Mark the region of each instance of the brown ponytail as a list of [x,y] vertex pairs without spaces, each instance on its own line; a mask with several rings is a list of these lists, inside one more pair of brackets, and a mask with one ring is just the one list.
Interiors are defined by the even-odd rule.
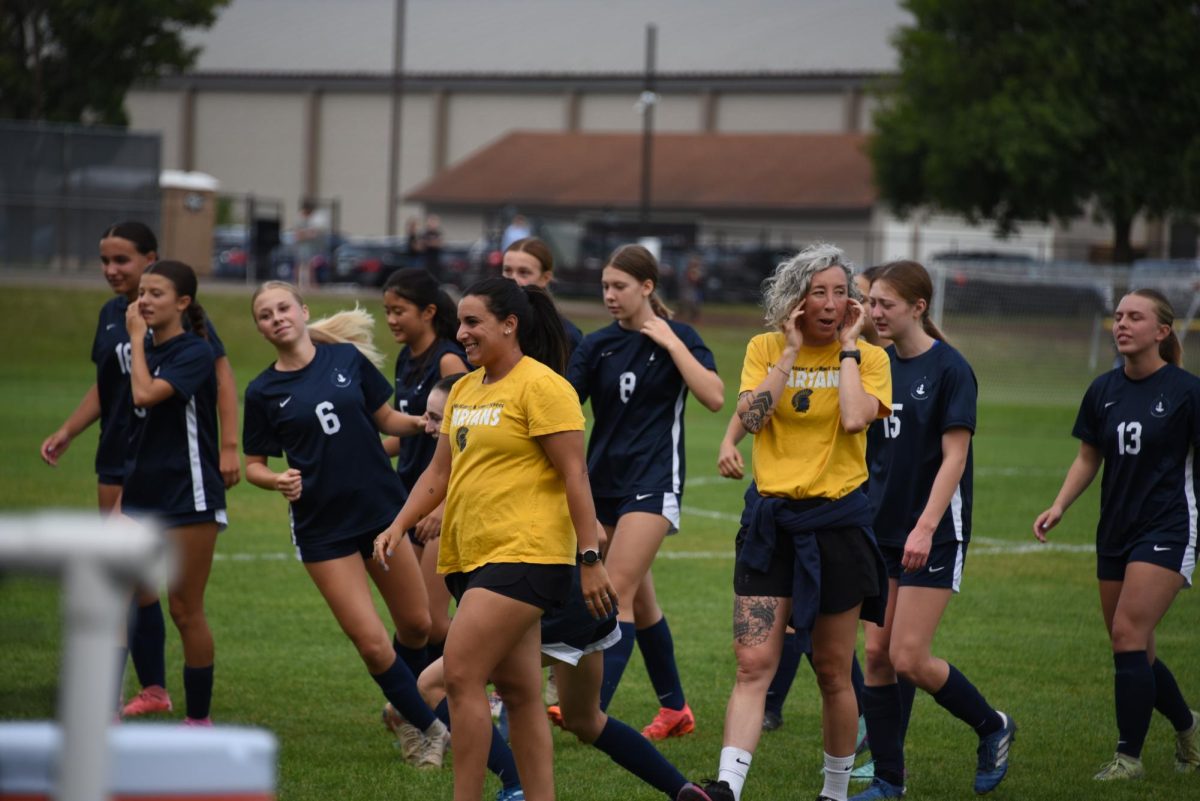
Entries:
[[[659,282],[659,269],[657,261],[651,252],[641,245],[629,244],[618,247],[609,258],[607,264],[626,273],[640,283],[649,280],[656,289]],[[648,299],[654,314],[668,320],[673,318],[673,312],[653,291]]]
[[918,300],[924,301],[925,307],[921,317],[922,330],[930,337],[949,344],[946,338],[929,316],[933,292],[932,281],[927,271],[920,263],[910,260],[899,260],[882,265],[872,280],[872,284],[876,281],[885,281],[904,301],[914,306]]
[[1175,313],[1168,299],[1159,290],[1149,289],[1138,289],[1130,292],[1129,294],[1150,300],[1153,304],[1156,317],[1158,323],[1169,327],[1170,331],[1168,335],[1159,345],[1159,355],[1165,362],[1178,366],[1182,366],[1182,347],[1174,329]]

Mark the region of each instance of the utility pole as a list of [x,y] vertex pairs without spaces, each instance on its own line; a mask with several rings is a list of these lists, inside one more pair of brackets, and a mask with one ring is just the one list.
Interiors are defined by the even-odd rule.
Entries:
[[640,221],[645,233],[648,233],[651,202],[654,110],[659,98],[655,90],[655,73],[657,29],[655,24],[651,23],[646,26],[645,71],[643,90],[637,102],[643,116],[640,206]]
[[391,88],[389,139],[387,163],[388,167],[386,228],[388,236],[396,236],[398,231],[397,220],[399,202],[401,129],[402,123],[403,77],[403,57],[406,5],[406,0],[395,0],[392,74]]

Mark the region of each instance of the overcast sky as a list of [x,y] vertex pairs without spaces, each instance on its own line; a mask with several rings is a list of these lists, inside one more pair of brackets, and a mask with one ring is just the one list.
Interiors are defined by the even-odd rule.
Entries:
[[[658,24],[658,69],[668,72],[755,72],[890,71],[897,65],[889,34],[909,18],[895,0],[406,0],[405,69],[415,72],[625,72],[642,70],[646,23]],[[197,70],[248,71],[385,72],[391,70],[395,0],[233,0],[210,31],[190,37],[203,47]]]

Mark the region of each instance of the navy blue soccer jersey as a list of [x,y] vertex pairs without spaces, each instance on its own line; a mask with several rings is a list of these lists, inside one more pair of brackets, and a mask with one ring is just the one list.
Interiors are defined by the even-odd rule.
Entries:
[[[129,421],[132,410],[130,378],[131,347],[126,326],[126,313],[129,301],[125,296],[119,295],[111,299],[101,308],[92,347],[91,359],[96,366],[96,381],[101,410],[100,419],[100,433],[95,462],[96,473],[115,477],[123,472],[129,435]],[[225,355],[225,349],[209,320],[207,324],[210,344],[217,358]],[[185,314],[183,320],[185,331],[191,326]]]
[[1097,551],[1100,556],[1122,557],[1136,541],[1195,544],[1197,533],[1197,495],[1200,487],[1194,467],[1196,453],[1200,446],[1200,379],[1175,365],[1167,365],[1145,378],[1137,380],[1127,377],[1121,367],[1097,377],[1086,392],[1073,429],[1074,436],[1100,450],[1104,461],[1101,489],[1101,511],[1097,531]]
[[191,333],[183,333],[157,346],[148,346],[146,350],[147,365],[152,376],[168,382],[175,390],[174,395],[149,408],[131,407],[122,507],[131,513],[148,512],[166,516],[177,516],[225,509],[225,490],[219,468],[215,362],[214,350],[206,341]]
[[403,505],[406,493],[386,454],[372,415],[389,400],[392,390],[386,378],[351,344],[317,345],[314,359],[301,370],[279,371],[272,365],[255,378],[246,389],[244,407],[243,448],[247,455],[274,457],[286,455],[288,465],[302,474],[302,495],[291,506],[293,533],[297,543],[324,544],[387,527]]
[[[425,414],[428,395],[441,376],[440,361],[447,354],[453,354],[461,360],[461,371],[466,372],[472,369],[466,360],[465,353],[460,344],[451,340],[438,339],[421,357],[414,359],[409,348],[405,347],[397,357],[395,368],[395,408],[402,413],[419,416]],[[400,438],[400,447],[397,459],[396,470],[406,490],[411,490],[433,457],[437,440],[422,433]]]
[[[910,359],[899,358],[894,345],[886,348],[891,364],[893,395],[892,416],[879,421],[881,436],[874,441],[875,452],[870,454],[870,493],[876,513],[874,530],[879,543],[902,548],[924,510],[942,462],[942,437],[949,429],[962,428],[974,432],[976,425],[977,381],[970,366],[956,349],[938,340],[924,353]],[[933,544],[970,540],[973,493],[973,446],[969,446],[963,476],[933,536]]]
[[[683,416],[688,387],[667,351],[639,331],[628,331],[615,322],[586,336],[574,353],[566,375],[584,403],[590,396],[594,420],[588,446],[588,468],[593,494],[597,497],[624,497],[639,493],[682,493],[685,476]],[[714,356],[693,328],[683,323],[668,320],[668,324],[702,366],[716,371]]]
[[584,335],[579,327],[565,317],[560,314],[560,319],[567,337],[568,343],[568,355],[572,354],[582,341]]

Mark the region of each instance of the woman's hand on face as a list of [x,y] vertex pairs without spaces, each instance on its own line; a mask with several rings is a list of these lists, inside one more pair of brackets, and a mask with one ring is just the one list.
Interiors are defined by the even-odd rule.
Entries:
[[866,313],[864,307],[859,301],[852,299],[847,299],[846,314],[839,336],[841,343],[845,349],[853,349],[856,342],[863,329],[866,319]]
[[129,333],[131,340],[135,338],[139,340],[145,337],[148,327],[144,318],[142,317],[139,304],[136,300],[129,303],[126,312],[125,322],[127,331]]
[[802,300],[788,315],[781,327],[782,332],[785,336],[787,347],[793,350],[797,351],[803,346],[803,336],[801,332],[801,326],[803,321],[804,311],[804,304]]

